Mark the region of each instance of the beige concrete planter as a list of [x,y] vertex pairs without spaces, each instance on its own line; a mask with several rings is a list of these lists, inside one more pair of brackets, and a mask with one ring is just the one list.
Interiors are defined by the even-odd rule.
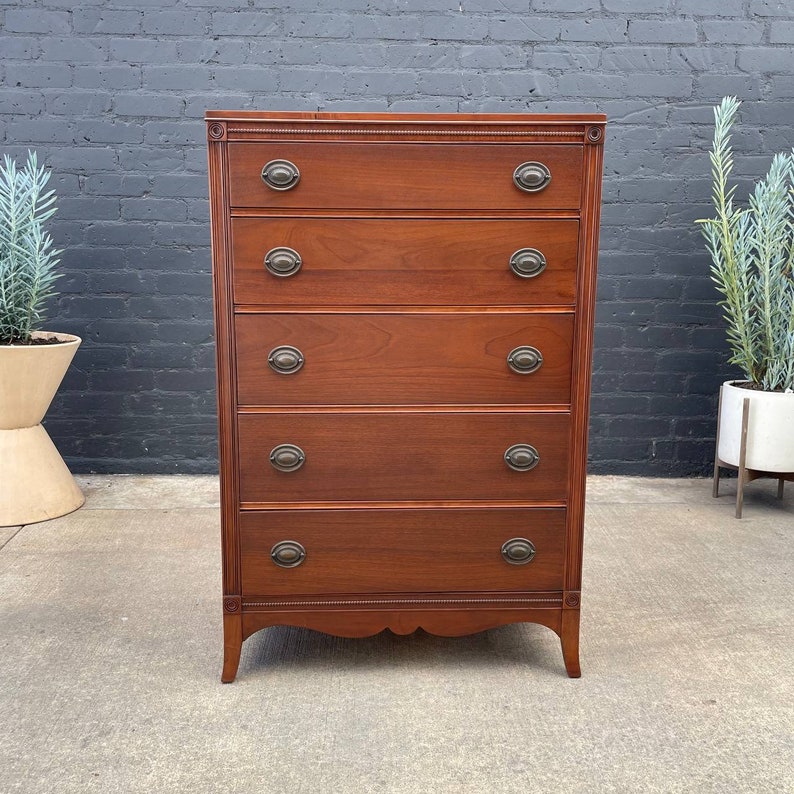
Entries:
[[84,497],[46,431],[40,424],[81,342],[78,336],[37,331],[33,336],[56,336],[63,344],[30,346],[26,345],[0,345],[0,526],[22,525],[54,518],[76,510],[84,503]]

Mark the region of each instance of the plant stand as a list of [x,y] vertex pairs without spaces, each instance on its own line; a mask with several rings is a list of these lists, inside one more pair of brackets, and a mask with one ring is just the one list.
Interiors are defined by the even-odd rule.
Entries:
[[[744,398],[742,408],[741,440],[739,464],[738,466],[722,461],[717,452],[715,455],[712,496],[716,499],[719,495],[720,467],[738,471],[735,517],[742,518],[744,486],[755,479],[766,478],[778,479],[777,499],[783,499],[784,481],[794,481],[794,472],[772,472],[749,468],[745,466],[747,447],[747,437],[749,420],[750,398]],[[717,438],[718,450],[719,444],[721,420],[721,409],[718,413]],[[722,389],[720,395],[720,408],[722,401]]]

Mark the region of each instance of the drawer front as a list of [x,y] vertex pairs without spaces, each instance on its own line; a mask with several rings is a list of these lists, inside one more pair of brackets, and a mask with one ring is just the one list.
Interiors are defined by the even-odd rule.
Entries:
[[[343,510],[243,512],[240,516],[243,596],[270,595],[468,591],[486,590],[509,591],[545,591],[562,589],[565,534],[565,509],[512,509],[389,510]],[[306,554],[295,567],[280,567],[270,555],[284,540],[301,544]],[[513,539],[530,540],[535,554],[521,564],[507,562],[501,551],[504,544]]]
[[[392,500],[561,500],[567,497],[569,429],[568,413],[436,412],[399,411],[387,412],[262,412],[238,415],[241,502],[385,501]],[[514,471],[505,461],[505,452],[517,445],[529,445],[538,451],[539,463],[529,470]],[[283,445],[298,446],[303,457],[298,468],[289,471],[277,470],[269,456]],[[289,454],[276,456],[285,464],[295,460]]]
[[[229,143],[230,202],[233,207],[366,209],[370,208],[495,210],[576,209],[580,203],[583,156],[582,147],[577,145],[464,144],[320,143]],[[541,162],[548,170],[551,180],[540,192],[526,192],[515,186],[513,179],[515,169],[527,162]],[[287,161],[297,168],[299,178],[290,189],[272,189],[262,179],[263,167],[274,161]]]
[[308,314],[237,314],[236,331],[238,403],[244,405],[566,404],[570,401],[573,314]]
[[[314,305],[574,305],[575,298],[577,254],[579,226],[577,220],[505,220],[301,218],[236,218],[232,219],[234,301],[239,304]],[[274,275],[264,266],[268,251],[288,247],[300,255],[300,270],[288,277]],[[515,274],[510,265],[512,256],[523,249],[536,249],[545,265],[536,276],[524,277]]]

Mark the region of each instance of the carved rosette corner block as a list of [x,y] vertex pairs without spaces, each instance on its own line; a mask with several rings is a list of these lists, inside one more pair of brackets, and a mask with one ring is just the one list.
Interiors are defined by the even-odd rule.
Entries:
[[224,613],[229,614],[236,614],[241,612],[241,596],[227,596],[224,598],[223,605]]
[[564,594],[563,600],[564,608],[573,609],[578,609],[580,606],[580,591],[569,591]]
[[597,144],[601,142],[603,137],[603,129],[598,126],[591,126],[586,129],[585,138],[586,141],[592,144]]
[[226,140],[226,124],[219,122],[210,122],[207,128],[208,139],[214,141]]

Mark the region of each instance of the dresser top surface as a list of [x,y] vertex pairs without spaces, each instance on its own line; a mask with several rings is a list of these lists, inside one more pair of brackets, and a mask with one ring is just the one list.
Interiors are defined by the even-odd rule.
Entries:
[[209,110],[205,116],[209,141],[242,141],[257,142],[268,138],[276,140],[289,136],[296,140],[354,140],[388,142],[448,142],[508,143],[512,142],[582,143],[599,145],[603,143],[606,120],[605,114],[483,114],[391,113],[346,113],[279,111],[235,111]]
[[523,125],[602,124],[607,120],[605,114],[535,114],[531,113],[511,114],[487,113],[455,113],[451,114],[431,113],[387,113],[284,111],[207,110],[205,116],[206,121],[286,122],[353,123],[383,123],[398,124],[402,123],[465,124],[519,124]]

